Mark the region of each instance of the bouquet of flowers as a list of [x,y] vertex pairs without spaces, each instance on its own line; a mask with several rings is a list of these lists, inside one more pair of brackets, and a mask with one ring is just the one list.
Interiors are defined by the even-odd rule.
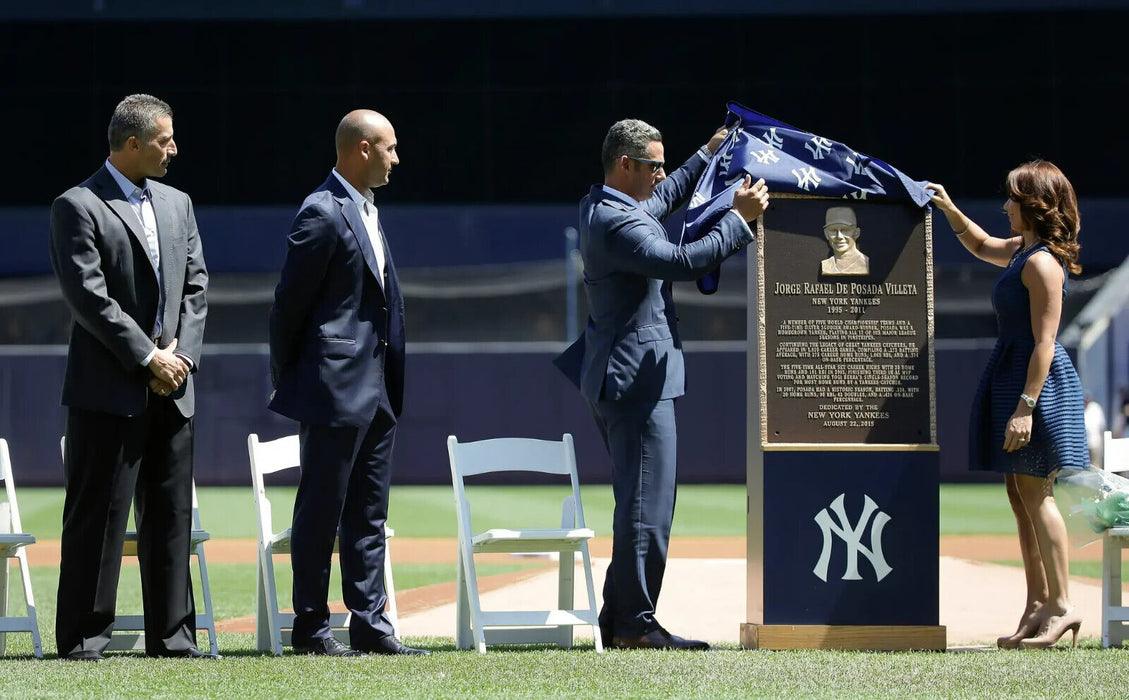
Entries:
[[1061,470],[1056,477],[1056,500],[1067,524],[1069,536],[1077,548],[1100,539],[1105,529],[1129,526],[1129,478],[1091,466],[1082,470]]

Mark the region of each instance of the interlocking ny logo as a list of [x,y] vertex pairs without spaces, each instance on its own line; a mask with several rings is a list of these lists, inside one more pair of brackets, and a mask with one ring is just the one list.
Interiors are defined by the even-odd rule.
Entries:
[[733,157],[736,149],[732,143],[730,146],[722,156],[719,165],[719,172],[728,176],[725,182],[725,186],[728,187],[744,179],[745,173],[742,169],[735,172],[731,171]]
[[776,127],[771,127],[770,129],[762,134],[762,140],[774,149],[783,149],[783,138],[778,135],[776,131]]
[[805,144],[805,148],[812,154],[813,159],[823,159],[825,155],[831,152],[832,148],[832,142],[824,137],[814,136]]
[[759,164],[766,164],[770,165],[779,162],[780,160],[775,151],[771,149],[763,149],[758,151],[750,151],[750,155],[754,157]]
[[[879,510],[877,505],[869,496],[864,494],[863,509],[857,524],[851,527],[844,508],[845,494],[841,494],[832,501],[830,508],[839,522],[834,523],[826,508],[821,509],[813,518],[820,527],[823,535],[823,548],[813,573],[826,583],[829,564],[833,545],[832,534],[837,535],[846,545],[846,566],[842,580],[862,580],[858,570],[858,554],[863,554],[870,562],[876,574],[876,580],[880,581],[892,571],[884,558],[881,539],[885,525],[891,520],[890,516]],[[868,522],[871,522],[869,548],[862,546],[861,541]]]
[[815,168],[807,167],[802,167],[798,169],[792,169],[791,172],[797,181],[797,186],[805,191],[809,191],[813,188],[817,189],[822,181]]

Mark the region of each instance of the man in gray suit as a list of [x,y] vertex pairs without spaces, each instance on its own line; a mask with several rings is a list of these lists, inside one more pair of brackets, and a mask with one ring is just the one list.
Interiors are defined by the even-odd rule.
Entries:
[[56,199],[50,211],[50,260],[73,319],[62,401],[68,407],[64,464],[65,489],[56,631],[59,656],[73,660],[99,661],[112,633],[123,543],[131,504],[135,499],[145,621],[145,645],[148,656],[211,657],[195,648],[195,615],[189,564],[191,518],[194,396],[191,377],[199,363],[206,312],[207,273],[191,200],[184,193],[156,182],[177,153],[169,104],[148,95],[130,95],[117,105],[108,128],[110,156],[96,174]]
[[684,393],[684,364],[670,282],[697,279],[754,239],[750,225],[767,207],[768,195],[763,179],[752,185],[749,177],[736,192],[733,206],[705,236],[685,246],[670,242],[660,221],[685,204],[707,163],[727,132],[723,129],[667,178],[661,132],[644,122],[630,118],[613,124],[602,145],[604,185],[594,185],[580,204],[580,244],[590,313],[583,336],[557,359],[557,364],[579,387],[592,410],[613,462],[614,521],[612,559],[605,578],[600,624],[602,638],[621,648],[705,649],[708,644],[671,635],[655,620],[655,610],[664,572],[676,491],[676,433],[674,400]]

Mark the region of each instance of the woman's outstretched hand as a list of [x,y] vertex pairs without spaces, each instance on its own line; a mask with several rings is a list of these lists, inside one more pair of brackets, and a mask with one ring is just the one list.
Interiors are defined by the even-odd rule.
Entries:
[[930,190],[934,193],[930,203],[945,212],[950,212],[955,211],[956,207],[943,185],[929,182],[925,184],[925,189]]

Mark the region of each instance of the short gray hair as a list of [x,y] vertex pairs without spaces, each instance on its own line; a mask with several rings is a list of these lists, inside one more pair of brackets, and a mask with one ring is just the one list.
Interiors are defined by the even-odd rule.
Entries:
[[134,94],[126,97],[117,105],[111,118],[107,133],[110,151],[120,151],[131,136],[141,139],[147,139],[157,132],[157,121],[163,117],[172,118],[173,114],[170,106],[162,100],[147,94]]
[[652,142],[662,142],[662,134],[658,129],[638,119],[624,119],[613,124],[607,133],[603,143],[601,155],[604,172],[608,173],[613,169],[617,160],[624,155],[636,158],[647,158],[647,146]]

